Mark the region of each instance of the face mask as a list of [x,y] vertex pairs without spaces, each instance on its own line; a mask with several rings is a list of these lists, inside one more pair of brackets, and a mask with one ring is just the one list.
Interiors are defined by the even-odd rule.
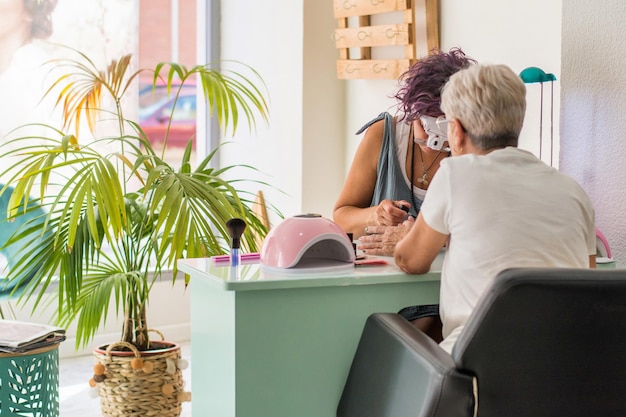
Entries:
[[430,116],[423,116],[419,118],[422,126],[428,137],[426,141],[426,146],[437,151],[444,151],[449,152],[450,148],[448,144],[447,131],[447,126],[449,122],[443,116],[438,118]]

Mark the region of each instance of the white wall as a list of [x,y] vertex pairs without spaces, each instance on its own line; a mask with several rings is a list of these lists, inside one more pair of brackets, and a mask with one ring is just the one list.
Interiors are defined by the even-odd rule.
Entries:
[[[272,186],[249,185],[250,191],[263,190],[267,202],[272,203],[286,216],[307,212],[318,212],[327,216],[331,215],[332,202],[343,179],[343,158],[344,148],[341,132],[344,105],[343,86],[334,76],[336,56],[330,36],[334,27],[332,16],[332,4],[311,1],[275,0],[252,2],[245,0],[230,0],[222,3],[222,58],[242,61],[250,65],[261,74],[269,90],[271,119],[269,127],[259,126],[256,133],[250,134],[243,129],[237,133],[234,143],[224,148],[221,154],[221,163],[225,165],[249,163],[261,172],[260,178]],[[249,172],[237,171],[235,175],[248,176]],[[274,224],[279,220],[270,213]]]
[[623,144],[624,116],[626,112],[626,79],[625,68],[626,31],[624,24],[626,17],[626,3],[622,0],[607,0],[600,2],[588,2],[581,0],[563,0],[562,76],[561,123],[561,170],[575,177],[590,195],[596,209],[596,224],[605,235],[611,246],[613,256],[622,267],[626,260],[626,224],[623,220],[626,203],[626,163],[626,148]]
[[332,218],[332,204],[339,192],[344,178],[345,149],[343,131],[346,107],[344,83],[336,78],[335,63],[337,55],[330,36],[336,26],[331,7],[320,7],[320,1],[304,1],[304,28],[303,105],[301,110],[303,117],[303,151],[302,206],[299,211],[319,213]]
[[[561,28],[561,1],[530,0],[521,2],[514,0],[482,0],[450,1],[440,0],[441,43],[443,50],[458,45],[481,63],[508,65],[517,73],[530,66],[538,67],[556,76],[557,81],[554,85],[554,138],[558,143],[559,129],[558,123],[559,117],[558,106],[560,90]],[[520,140],[520,147],[539,155],[540,84],[527,84],[527,115]],[[550,121],[550,84],[545,84],[544,89],[543,130],[543,144],[542,159],[549,163]],[[554,154],[558,155],[556,148]]]
[[[274,203],[287,213],[298,212],[302,196],[302,121],[303,83],[302,77],[303,35],[303,13],[301,1],[285,1],[254,2],[239,0],[229,0],[221,3],[222,13],[221,29],[222,33],[222,60],[238,60],[250,65],[262,75],[269,90],[271,118],[269,127],[259,126],[256,134],[249,135],[243,128],[236,136],[236,140],[232,145],[224,147],[221,154],[221,165],[249,163],[265,174],[259,177],[276,187],[266,189],[264,194],[268,202]],[[278,190],[288,193],[286,198]],[[247,177],[248,173],[243,172],[240,176]]]

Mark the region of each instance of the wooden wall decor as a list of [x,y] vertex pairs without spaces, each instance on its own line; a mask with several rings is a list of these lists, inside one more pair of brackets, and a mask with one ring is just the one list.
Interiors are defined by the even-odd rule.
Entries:
[[[334,0],[334,16],[338,21],[338,27],[334,33],[335,46],[339,49],[339,59],[337,63],[338,79],[396,79],[414,63],[418,57],[427,55],[430,50],[439,46],[437,0]],[[372,59],[372,48],[384,47],[404,45],[404,55],[390,59]],[[401,21],[391,24],[371,25],[371,15],[394,12],[401,17]]]

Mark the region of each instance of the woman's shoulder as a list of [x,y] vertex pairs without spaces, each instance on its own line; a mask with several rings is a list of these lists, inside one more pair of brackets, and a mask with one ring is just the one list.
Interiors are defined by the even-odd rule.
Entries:
[[[389,120],[380,120],[373,122],[367,130],[365,135],[375,139],[378,143],[382,142],[386,132],[388,130],[389,138],[399,144],[404,139],[408,137],[409,125],[405,122],[401,120],[396,116],[392,116]],[[392,126],[386,126],[387,122],[391,122]]]
[[361,127],[356,133],[358,135],[368,130],[372,125],[377,124],[381,124],[383,127],[387,121],[392,119],[393,118],[390,114],[386,112],[382,112],[376,117],[370,120]]
[[371,124],[367,129],[361,140],[361,146],[369,148],[373,148],[380,149],[383,140],[385,124],[385,120],[378,120]]
[[[393,116],[388,113],[383,112],[376,118],[367,123],[359,132],[365,132],[361,141],[361,146],[380,149],[383,145],[392,149],[398,147],[398,138],[404,138],[407,134],[409,126],[400,116]],[[385,136],[389,137],[388,143],[385,143]]]

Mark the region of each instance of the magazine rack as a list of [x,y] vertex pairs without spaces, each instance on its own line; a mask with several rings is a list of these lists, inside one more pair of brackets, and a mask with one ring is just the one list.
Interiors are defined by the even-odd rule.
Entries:
[[19,416],[24,417],[36,417],[40,416],[53,417],[59,417],[59,398],[58,343],[53,345],[23,353],[0,353],[0,416],[5,417]]

